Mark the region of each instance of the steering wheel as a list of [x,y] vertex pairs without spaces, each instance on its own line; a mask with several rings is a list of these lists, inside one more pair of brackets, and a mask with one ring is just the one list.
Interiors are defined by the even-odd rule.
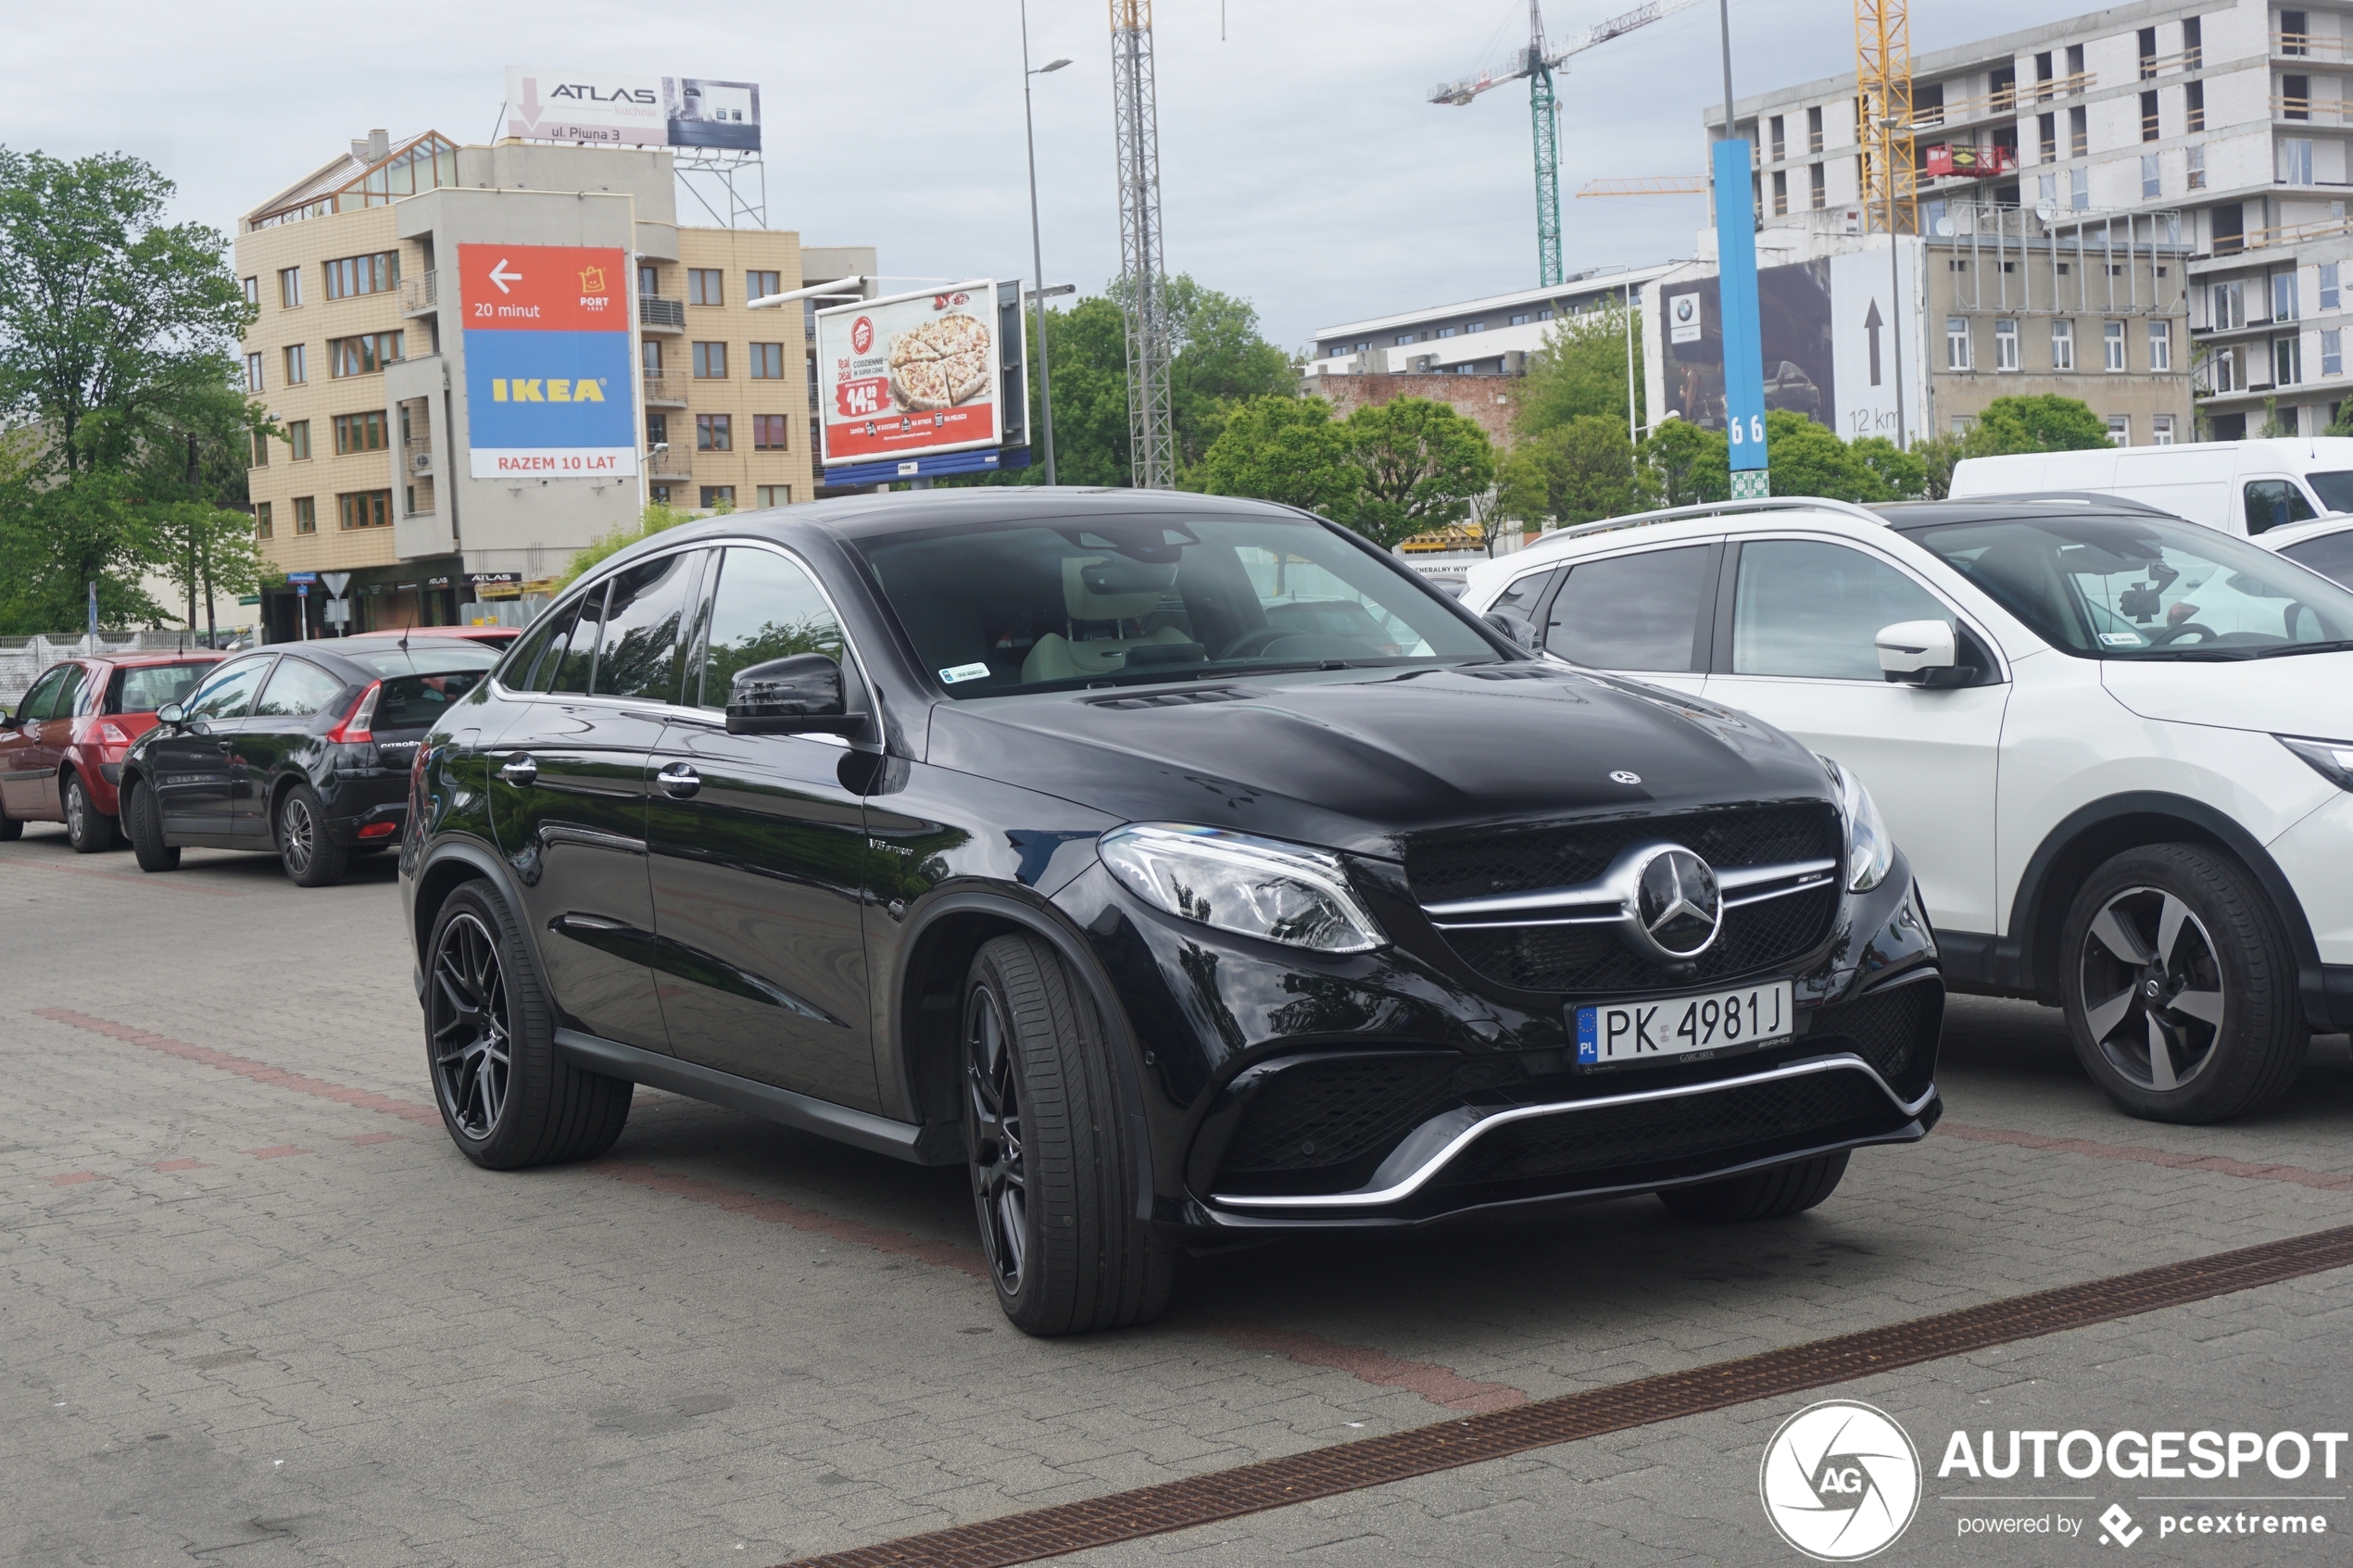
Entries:
[[2151,638],[2152,646],[2166,646],[2185,636],[2195,633],[2208,642],[2219,643],[2219,633],[2202,623],[2186,621],[2158,633]]
[[1265,626],[1246,632],[1227,646],[1217,656],[1219,661],[1256,656],[1264,652],[1274,643],[1285,637],[1296,634],[1292,629],[1279,626]]

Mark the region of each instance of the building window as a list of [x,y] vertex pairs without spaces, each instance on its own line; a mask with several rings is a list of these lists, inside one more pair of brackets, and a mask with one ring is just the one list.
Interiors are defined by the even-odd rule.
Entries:
[[1788,177],[1785,169],[1773,172],[1771,179],[1771,208],[1774,216],[1786,216],[1789,210],[1788,199]]
[[1536,314],[1537,319],[1540,322],[1554,320],[1554,309],[1549,307],[1540,307]]
[[2238,350],[2233,347],[2217,351],[2208,361],[2211,393],[2225,394],[2238,390]]
[[780,272],[775,270],[749,270],[747,274],[746,295],[748,301],[769,296],[782,293]]
[[1972,369],[1970,340],[1967,317],[1948,317],[1946,325],[1948,370],[1968,370]]
[[2057,161],[2057,118],[2055,112],[2044,112],[2038,118],[2039,162],[2051,163]]
[[298,461],[309,459],[312,456],[310,420],[305,420],[289,422],[287,427],[288,440],[292,458]]
[[2151,435],[2152,445],[2162,446],[2174,445],[2174,420],[2172,415],[2157,415],[2152,418]]
[[2342,329],[2323,329],[2321,333],[2321,373],[2325,377],[2342,376],[2343,372]]
[[648,338],[641,343],[641,368],[648,376],[658,377],[662,374],[663,361],[661,339]]
[[392,522],[391,491],[387,489],[339,494],[337,497],[340,527],[346,531],[388,526]]
[[2153,320],[2149,323],[2148,341],[2149,370],[2153,372],[2168,372],[2171,368],[2171,322],[2164,320]]
[[2077,167],[2070,171],[2070,206],[2072,210],[2082,211],[2089,209],[2088,168]]
[[672,504],[673,487],[667,483],[653,483],[648,486],[649,500],[656,505],[668,506]]
[[2139,30],[2137,37],[2139,73],[2140,79],[2146,80],[2157,76],[2157,28],[2150,27]]
[[705,509],[733,509],[735,502],[735,487],[731,485],[706,485],[700,487],[700,507]]
[[641,264],[637,269],[637,288],[641,297],[659,296],[659,266]]
[[1486,322],[1480,321],[1467,324],[1466,332],[1475,333],[1484,332]]
[[398,251],[387,251],[330,260],[323,264],[326,298],[334,299],[384,293],[398,287]]
[[2080,107],[2069,110],[2070,144],[2070,157],[2082,157],[2088,155],[2088,132],[2087,110]]
[[649,411],[646,416],[646,444],[649,449],[658,446],[666,446],[668,442],[667,414]]
[[719,380],[727,378],[726,344],[719,342],[697,342],[691,345],[693,378],[702,380]]
[[264,432],[257,430],[251,433],[251,443],[252,448],[250,467],[259,468],[268,466],[270,458],[270,436]]
[[1810,203],[1812,210],[1824,210],[1827,207],[1826,185],[1826,164],[1815,163],[1809,167],[1810,193]]
[[265,390],[264,374],[264,355],[258,351],[245,355],[246,390],[250,393],[258,393]]
[[283,353],[285,383],[289,385],[298,385],[307,383],[307,353],[305,345],[296,344],[285,346]]
[[308,496],[300,496],[293,498],[292,505],[296,534],[314,534],[317,531],[315,498]]
[[1776,115],[1769,119],[1769,160],[1780,161],[1786,157],[1784,131],[1785,116]]
[[2129,416],[2112,415],[2107,418],[2108,435],[2112,445],[2126,446],[2131,445]]
[[2183,69],[2196,69],[2202,67],[2202,20],[2196,18],[2189,18],[2183,20]]
[[273,510],[271,502],[263,501],[256,504],[254,512],[257,538],[266,540],[273,537]]
[[2057,320],[2052,322],[2051,365],[2055,371],[2070,371],[2075,369],[2074,342],[2071,320]]
[[1440,339],[1448,339],[1456,335],[1458,328],[1451,326],[1440,328],[1435,335]]
[[749,345],[749,375],[750,379],[783,379],[785,375],[784,345],[779,343],[753,343]]
[[2284,139],[2281,144],[2281,179],[2284,183],[2294,186],[2309,186],[2313,184],[2313,143],[2309,139]]
[[2206,188],[2206,172],[2205,151],[2203,145],[2194,145],[2185,149],[2186,168],[2185,187],[2190,190],[2198,190]]
[[2283,119],[2293,120],[2310,120],[2310,80],[2308,75],[2291,74],[2282,77],[2279,107]]
[[386,449],[386,421],[382,410],[373,410],[361,413],[335,416],[333,420],[334,449],[337,456]]
[[298,266],[280,270],[277,275],[283,308],[295,308],[302,306],[302,269]]
[[2140,139],[2145,143],[2159,140],[2158,94],[2153,90],[2140,94]]
[[2341,296],[2340,286],[2340,262],[2323,262],[2319,265],[2319,309],[2332,311],[2340,308]]
[[721,306],[724,302],[723,270],[716,269],[688,269],[688,304],[698,306]]
[[696,419],[698,450],[724,452],[732,450],[732,417],[726,414],[697,414]]
[[2184,87],[2185,130],[2192,132],[2202,132],[2205,128],[2205,94],[2203,82],[2190,82]]
[[2123,372],[2128,369],[2125,322],[2119,320],[2104,322],[2103,338],[2104,370],[2108,372]]
[[331,377],[339,378],[381,371],[388,364],[400,361],[405,358],[404,333],[395,331],[332,340],[328,344]]
[[1808,152],[1820,153],[1824,147],[1823,108],[1815,106],[1807,110]]
[[1994,326],[1997,372],[2015,372],[2020,369],[2018,322],[2013,319],[1996,320]]
[[2274,274],[2271,279],[2271,316],[2274,320],[2292,320],[2299,318],[2298,301],[2297,274],[2292,270]]
[[780,451],[787,449],[788,416],[778,414],[757,414],[752,416],[754,427],[754,449],[763,451]]
[[1529,324],[1530,319],[1529,315],[1525,313],[1512,315],[1509,320],[1509,324],[1514,326]]
[[2272,349],[2274,384],[2282,386],[2296,384],[2300,382],[2300,339],[2294,337],[2273,339]]
[[2157,199],[2162,193],[2158,156],[2153,155],[2145,155],[2140,158],[2141,194],[2144,199]]
[[250,307],[258,309],[260,302],[260,289],[258,276],[241,278],[241,288],[246,304]]
[[757,503],[760,508],[764,508],[787,506],[791,504],[791,486],[787,484],[770,484],[756,486]]
[[1415,335],[1411,333],[1398,334],[1394,340],[1395,345],[1410,345],[1416,341]]

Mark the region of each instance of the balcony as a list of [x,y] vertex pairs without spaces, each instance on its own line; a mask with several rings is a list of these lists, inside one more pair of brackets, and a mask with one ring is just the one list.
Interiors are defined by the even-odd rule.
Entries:
[[644,373],[641,378],[644,401],[648,406],[686,407],[688,401],[688,384],[686,376],[672,373]]
[[639,323],[642,331],[648,332],[683,333],[686,329],[686,309],[683,302],[651,295],[640,295],[638,302]]
[[429,270],[419,276],[402,279],[400,306],[402,317],[409,318],[433,314],[437,310],[437,270]]
[[410,437],[401,443],[404,470],[412,477],[430,475],[434,471],[434,447],[429,437]]
[[682,480],[690,477],[692,470],[691,454],[673,444],[665,450],[648,454],[644,460],[647,474],[655,479]]

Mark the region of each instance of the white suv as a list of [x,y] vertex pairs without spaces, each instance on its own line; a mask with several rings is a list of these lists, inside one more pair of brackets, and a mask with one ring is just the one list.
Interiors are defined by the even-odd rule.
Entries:
[[1912,862],[1953,988],[2059,1002],[2084,1066],[2118,1104],[2135,1115],[2184,1123],[2230,1117],[2279,1096],[2301,1065],[2309,1033],[2353,1026],[2353,591],[2251,545],[2127,501],[1983,498],[1866,509],[1834,501],[1798,499],[1682,508],[1578,528],[1472,569],[1463,603],[1554,655],[1754,714],[1855,771]]

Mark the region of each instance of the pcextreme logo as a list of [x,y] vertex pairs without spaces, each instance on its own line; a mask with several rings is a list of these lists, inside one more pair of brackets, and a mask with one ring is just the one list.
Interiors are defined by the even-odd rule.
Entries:
[[1789,1545],[1816,1562],[1846,1562],[1870,1558],[1895,1541],[1910,1524],[1920,1500],[1922,1470],[1917,1451],[1900,1425],[1877,1408],[1853,1401],[1832,1400],[1810,1405],[1787,1420],[1768,1443],[1760,1468],[1760,1497],[1769,1522]]
[[606,401],[601,378],[569,379],[560,378],[493,378],[491,383],[493,402],[538,403],[601,403]]

